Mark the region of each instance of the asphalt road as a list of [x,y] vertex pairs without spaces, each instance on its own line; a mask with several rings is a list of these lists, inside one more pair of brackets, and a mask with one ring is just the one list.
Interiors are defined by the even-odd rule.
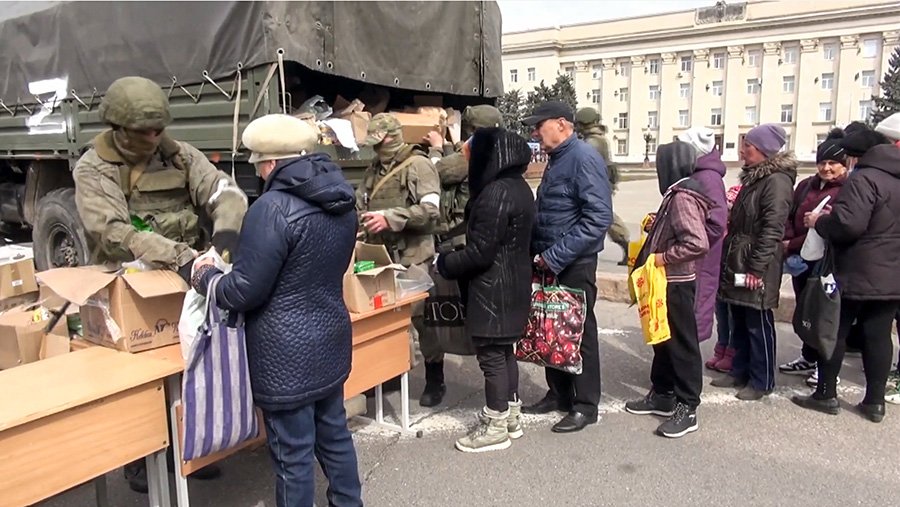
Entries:
[[[810,413],[793,406],[788,398],[793,392],[808,392],[801,377],[779,376],[777,392],[760,403],[736,401],[733,390],[709,388],[708,382],[717,375],[705,371],[703,402],[699,410],[700,431],[678,440],[667,440],[652,433],[660,420],[651,416],[634,416],[623,412],[624,400],[642,396],[647,388],[651,349],[643,344],[635,310],[619,304],[599,302],[597,308],[600,325],[604,391],[601,422],[575,435],[557,435],[548,431],[559,415],[526,418],[526,435],[506,451],[469,456],[453,449],[454,440],[470,426],[483,402],[481,375],[474,358],[447,357],[448,398],[436,412],[412,405],[415,427],[423,431],[422,438],[402,436],[353,420],[366,506],[645,506],[652,505],[831,506],[896,504],[900,494],[897,457],[900,452],[900,408],[890,406],[883,424],[872,424],[848,408],[861,399],[863,382],[859,358],[846,359],[840,394],[847,408],[838,417]],[[223,462],[224,478],[209,482],[191,481],[192,505],[224,507],[274,507],[272,466],[264,449],[237,455]],[[125,507],[146,505],[146,497],[130,492],[119,470],[108,475],[111,505]],[[537,400],[544,393],[543,374],[537,367],[521,366],[521,397],[527,402]],[[82,486],[42,504],[51,507],[92,505],[92,486]],[[798,355],[799,341],[787,327],[779,326],[778,361],[784,362]],[[414,397],[421,391],[424,375],[420,366],[413,373],[411,383]],[[318,505],[325,507],[324,480],[319,481]],[[399,411],[399,396],[391,394],[389,406]],[[712,342],[703,344],[704,355],[710,354]]]

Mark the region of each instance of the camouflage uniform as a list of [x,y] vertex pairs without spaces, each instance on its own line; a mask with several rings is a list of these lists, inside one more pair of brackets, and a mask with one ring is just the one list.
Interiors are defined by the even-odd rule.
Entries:
[[[611,158],[608,141],[605,136],[606,130],[600,123],[599,114],[592,108],[582,108],[575,114],[575,123],[577,136],[593,147],[603,158],[606,163],[609,178],[613,193],[615,194],[620,176],[618,168]],[[623,265],[627,260],[628,244],[630,240],[628,230],[621,218],[614,213],[614,219],[608,231],[610,239],[623,249],[623,261],[619,263]]]
[[[201,248],[201,231],[198,221],[198,209],[202,207],[213,221],[213,236],[228,234],[235,243],[247,206],[247,199],[230,177],[216,169],[199,150],[187,144],[170,139],[163,132],[157,147],[135,136],[134,130],[162,130],[171,122],[167,97],[158,85],[144,78],[130,77],[121,79],[112,84],[100,107],[100,118],[114,127],[94,137],[89,150],[77,162],[74,172],[76,206],[86,230],[97,246],[91,256],[94,263],[119,262],[138,259],[166,269],[179,270],[193,261],[196,248]],[[138,230],[133,221],[146,223],[153,231]]]
[[[420,146],[403,143],[400,122],[390,114],[382,113],[374,116],[369,124],[366,144],[373,146],[376,152],[376,157],[366,171],[356,193],[358,211],[384,214],[390,229],[377,234],[366,233],[366,242],[385,245],[396,262],[408,267],[414,265],[428,272],[435,254],[434,231],[439,219],[440,180],[434,165]],[[424,327],[424,302],[413,306],[413,330],[411,334],[411,346],[415,365],[415,345]],[[443,354],[437,345],[428,341],[419,344],[426,363],[443,361]],[[373,195],[376,185],[398,165],[408,163],[402,170],[389,176],[389,180]]]

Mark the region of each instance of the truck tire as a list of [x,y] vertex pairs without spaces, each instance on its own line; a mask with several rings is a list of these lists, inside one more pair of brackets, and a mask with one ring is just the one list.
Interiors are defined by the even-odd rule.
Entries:
[[47,193],[38,203],[33,232],[34,258],[37,270],[41,271],[58,267],[71,267],[88,265],[90,261],[90,246],[75,204],[75,190],[71,188],[62,188]]

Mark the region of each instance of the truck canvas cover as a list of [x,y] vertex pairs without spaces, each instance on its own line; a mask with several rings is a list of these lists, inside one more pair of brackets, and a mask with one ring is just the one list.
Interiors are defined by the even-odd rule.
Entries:
[[288,2],[190,1],[148,2],[4,2],[0,12],[0,99],[7,104],[36,103],[35,96],[56,92],[55,99],[67,98],[70,92],[89,96],[95,88],[102,94],[117,77],[140,74],[161,84],[164,88],[175,79],[179,85],[200,84],[205,70],[213,80],[233,76],[239,62],[246,69],[273,62],[280,47],[284,50],[284,59],[323,72],[384,86],[449,94],[494,97],[502,93],[501,67],[485,58],[484,54],[500,54],[501,21],[497,2]]

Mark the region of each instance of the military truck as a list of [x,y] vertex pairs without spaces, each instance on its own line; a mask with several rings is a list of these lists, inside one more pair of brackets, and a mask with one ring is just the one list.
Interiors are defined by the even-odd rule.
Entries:
[[[195,145],[220,169],[231,173],[252,200],[261,186],[239,142],[242,130],[254,117],[277,112],[296,113],[298,105],[319,94],[330,105],[337,97],[387,100],[387,110],[397,110],[424,98],[458,110],[472,104],[491,103],[502,93],[499,7],[493,2],[222,2],[41,2],[4,2],[0,15],[0,225],[4,235],[32,233],[37,269],[83,265],[89,261],[92,246],[76,211],[71,170],[94,136],[107,127],[99,120],[98,107],[105,89],[117,78],[135,74],[154,80],[168,92],[174,122],[168,130],[172,137]],[[357,181],[374,154],[367,148],[354,152],[339,145],[320,146],[339,163],[350,181]]]

